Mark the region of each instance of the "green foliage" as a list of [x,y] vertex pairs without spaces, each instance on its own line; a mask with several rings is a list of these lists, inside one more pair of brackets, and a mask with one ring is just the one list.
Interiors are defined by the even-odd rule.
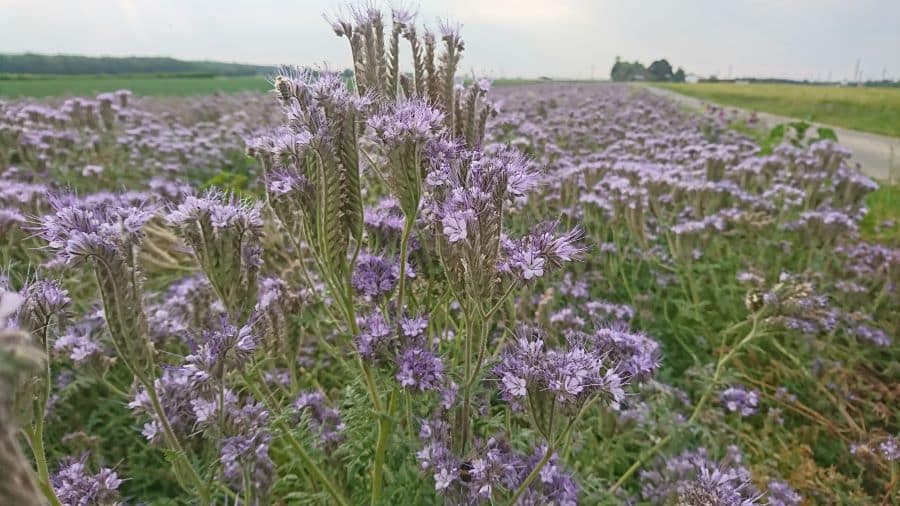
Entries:
[[227,193],[231,193],[240,196],[245,196],[249,181],[247,176],[243,174],[238,174],[228,171],[222,171],[210,178],[200,186],[200,190],[204,190],[215,187],[223,190]]
[[900,137],[900,88],[844,87],[825,85],[775,84],[759,83],[743,84],[710,82],[694,84],[663,84],[659,85],[680,93],[720,104],[743,108],[748,110],[765,112],[879,134]]
[[900,186],[893,184],[883,184],[880,188],[867,196],[866,201],[868,212],[861,224],[861,233],[866,240],[882,242],[896,246],[900,246]]
[[824,140],[838,141],[837,136],[833,129],[825,127],[817,127],[815,136],[809,136],[808,134],[811,124],[804,121],[796,121],[794,122],[779,124],[771,128],[768,133],[759,140],[762,154],[771,154],[773,149],[784,142],[787,142],[796,147],[807,147],[812,144]]
[[663,59],[652,62],[648,69],[647,69],[652,81],[672,81],[674,76],[673,69],[667,60]]
[[653,61],[648,68],[638,61],[630,62],[622,61],[618,56],[610,72],[610,79],[617,82],[634,81],[675,82],[684,82],[685,78],[685,71],[679,67],[677,72],[673,72],[672,65],[665,59]]

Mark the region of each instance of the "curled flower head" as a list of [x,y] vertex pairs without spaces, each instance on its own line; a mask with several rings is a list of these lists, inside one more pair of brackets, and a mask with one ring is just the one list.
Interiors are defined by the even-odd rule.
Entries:
[[38,236],[45,240],[49,248],[55,252],[58,260],[68,263],[94,258],[102,259],[108,261],[119,255],[130,254],[131,250],[140,241],[142,227],[155,215],[155,209],[151,206],[123,206],[111,203],[78,201],[71,197],[56,196],[50,199],[52,213],[41,218],[37,228]]
[[756,413],[758,409],[759,401],[758,393],[754,390],[747,390],[741,387],[730,387],[721,394],[721,401],[730,412],[738,412],[742,416],[746,417]]
[[396,380],[404,387],[411,390],[426,391],[440,389],[443,383],[444,375],[444,367],[441,359],[428,350],[420,348],[409,348],[400,355]]
[[569,336],[564,347],[556,348],[547,347],[544,334],[540,330],[520,327],[513,342],[508,344],[493,371],[503,398],[517,406],[522,398],[528,397],[529,409],[536,409],[535,418],[539,423],[548,422],[554,409],[581,405],[585,400],[597,396],[616,409],[625,397],[625,389],[632,378],[621,371],[626,369],[619,357],[611,355],[608,350],[598,346],[585,335],[574,333]]
[[711,460],[705,447],[694,451],[687,450],[667,459],[658,459],[656,467],[639,473],[642,486],[641,494],[644,499],[657,504],[666,504],[670,501],[680,504],[717,504],[739,506],[749,506],[759,504],[760,494],[752,484],[750,472],[740,465],[740,454],[735,447],[725,459],[719,461]]
[[186,357],[183,369],[190,377],[197,387],[203,388],[221,384],[226,371],[241,367],[255,350],[257,346],[257,340],[251,324],[237,327],[222,320],[220,328],[202,333],[203,343],[191,354]]
[[356,344],[358,352],[365,358],[370,359],[374,358],[377,352],[383,349],[396,339],[395,331],[391,327],[380,311],[374,310],[368,315],[360,319],[360,333],[356,338]]
[[[399,262],[393,261],[382,256],[364,252],[359,255],[351,280],[353,286],[357,292],[367,297],[377,299],[390,293],[397,285],[400,274]],[[407,270],[407,274],[412,273]]]
[[167,218],[170,224],[178,227],[226,308],[234,324],[243,326],[248,320],[257,298],[257,276],[261,262],[261,248],[259,244],[263,224],[261,216],[261,205],[238,201],[234,196],[211,190],[202,197],[189,196],[170,213]]
[[97,474],[90,474],[87,468],[87,453],[79,459],[67,459],[62,462],[59,470],[51,478],[51,484],[62,504],[85,505],[113,505],[118,503],[119,496],[118,489],[123,481],[115,472],[108,468],[102,468]]
[[634,379],[646,379],[652,377],[660,367],[660,347],[658,342],[642,332],[636,332],[629,330],[625,324],[620,321],[615,323],[599,327],[594,335],[595,345],[600,349],[605,351],[610,359],[620,361],[620,370],[626,377]]
[[56,340],[54,344],[54,350],[58,353],[66,353],[71,361],[76,364],[84,364],[103,355],[103,347],[100,343],[97,335],[102,327],[104,320],[102,310],[92,312],[73,324],[68,325],[65,330]]
[[48,325],[51,318],[63,318],[66,312],[71,305],[71,300],[66,289],[57,281],[49,280],[37,280],[25,287],[24,292],[26,299],[20,315],[20,321],[23,315],[27,316],[31,326],[36,329]]
[[424,144],[440,136],[443,130],[443,113],[423,102],[414,100],[400,103],[396,105],[388,112],[376,115],[368,119],[367,124],[374,132],[379,142],[389,149],[395,149],[407,144],[418,144],[420,149],[424,149]]

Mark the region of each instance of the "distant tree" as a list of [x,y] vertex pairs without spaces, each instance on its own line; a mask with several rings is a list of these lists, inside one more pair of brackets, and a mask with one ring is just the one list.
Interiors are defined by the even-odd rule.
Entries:
[[686,72],[680,67],[674,73],[671,65],[666,59],[656,60],[648,67],[637,61],[631,62],[623,61],[618,55],[611,70],[610,77],[612,81],[663,81],[684,82],[686,77]]
[[639,62],[626,62],[617,57],[610,74],[611,80],[616,81],[623,81],[648,80],[648,73],[646,68]]
[[671,66],[665,58],[660,60],[657,60],[651,63],[647,70],[651,81],[673,81],[673,71]]

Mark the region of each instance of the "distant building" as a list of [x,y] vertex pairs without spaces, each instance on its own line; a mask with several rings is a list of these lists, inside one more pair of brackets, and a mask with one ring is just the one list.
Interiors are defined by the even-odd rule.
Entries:
[[685,78],[685,82],[688,83],[694,84],[699,82],[700,80],[699,76],[695,74],[688,74]]

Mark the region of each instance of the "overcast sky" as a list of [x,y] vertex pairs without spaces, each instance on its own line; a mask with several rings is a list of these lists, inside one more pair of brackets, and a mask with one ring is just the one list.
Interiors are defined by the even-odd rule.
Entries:
[[[782,77],[820,79],[852,78],[858,57],[865,78],[881,78],[884,69],[889,78],[900,79],[900,0],[420,0],[393,1],[419,10],[419,20],[433,26],[437,17],[449,18],[462,24],[466,48],[461,68],[466,72],[497,77],[607,77],[615,56],[646,63],[661,57],[698,75]],[[0,0],[0,52],[25,52],[106,55],[171,56],[184,59],[207,59],[248,63],[319,65],[335,69],[349,66],[347,42],[334,36],[320,14],[333,13],[347,3],[334,0]]]

